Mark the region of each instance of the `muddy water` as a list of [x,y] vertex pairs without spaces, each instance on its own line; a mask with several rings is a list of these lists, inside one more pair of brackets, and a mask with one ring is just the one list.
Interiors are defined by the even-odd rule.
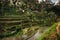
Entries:
[[48,27],[41,27],[37,32],[35,35],[28,39],[29,40],[38,40],[39,38],[42,34]]
[[42,27],[38,30],[37,31],[32,37],[31,37],[27,39],[28,36],[26,35],[19,36],[15,37],[16,36],[10,37],[9,37],[1,39],[2,40],[26,40],[24,39],[31,40],[38,40],[39,38],[42,34],[48,27]]

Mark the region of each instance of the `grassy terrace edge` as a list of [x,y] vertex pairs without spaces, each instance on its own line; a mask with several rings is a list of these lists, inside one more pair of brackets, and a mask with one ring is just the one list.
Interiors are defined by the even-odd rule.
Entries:
[[45,37],[50,34],[55,32],[56,31],[56,27],[59,22],[57,22],[55,23],[44,32],[39,38],[39,40],[44,40]]

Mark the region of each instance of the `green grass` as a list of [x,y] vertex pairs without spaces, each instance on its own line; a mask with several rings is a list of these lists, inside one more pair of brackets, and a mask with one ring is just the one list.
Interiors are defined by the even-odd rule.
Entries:
[[44,40],[45,37],[50,34],[55,32],[57,30],[55,29],[58,23],[54,23],[51,27],[47,28],[49,29],[45,31],[39,38],[39,40]]
[[16,25],[15,27],[16,27],[13,33],[11,32],[5,32],[1,34],[0,33],[0,38],[3,38],[13,36],[20,34],[21,34],[21,30],[20,26]]

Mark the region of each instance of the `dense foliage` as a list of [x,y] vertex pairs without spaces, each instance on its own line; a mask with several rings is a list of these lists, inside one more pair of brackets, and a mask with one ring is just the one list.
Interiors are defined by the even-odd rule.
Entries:
[[[22,21],[12,25],[14,28],[14,25],[19,25],[21,26],[18,26],[22,29],[36,25],[43,26],[41,27],[45,26],[49,26],[55,22],[56,22],[57,15],[56,14],[60,11],[59,7],[60,8],[59,6],[53,6],[53,4],[48,4],[50,3],[46,4],[46,2],[41,2],[39,5],[38,1],[34,0],[22,0],[16,1],[18,0],[12,1],[12,3],[11,5],[11,1],[7,0],[8,1],[4,0],[0,0],[0,19],[2,17],[3,18],[13,18],[11,19],[16,18],[17,18],[19,19],[14,21],[16,21],[20,20],[18,21],[22,20]],[[2,36],[4,35],[4,37],[7,36],[11,35],[13,35],[8,33],[7,35],[4,33],[4,32],[8,32],[7,31],[7,30],[3,28],[7,27],[7,25],[12,29],[12,27],[10,27],[11,25],[12,24],[8,25],[9,24],[3,23],[3,25],[2,27],[0,22],[1,29],[0,27],[0,29],[3,30],[3,31],[4,34],[3,33]],[[18,33],[16,29],[17,29],[19,28],[15,28],[14,31],[15,31],[15,29],[17,33]],[[56,8],[56,9],[55,10],[55,8]],[[57,12],[57,10],[58,10],[58,11]],[[10,19],[8,19],[8,20],[9,20]],[[4,20],[3,19],[3,21],[4,21]],[[5,21],[6,21],[6,20],[5,19]],[[12,21],[13,21],[13,20],[12,19]],[[15,27],[16,27],[17,26],[15,26]],[[23,28],[21,28],[21,27],[22,27]],[[19,31],[19,30],[18,29],[18,31]],[[11,32],[11,31],[10,30],[10,32]],[[6,30],[6,31],[5,31],[5,30]],[[14,32],[14,33],[15,33],[15,32]]]

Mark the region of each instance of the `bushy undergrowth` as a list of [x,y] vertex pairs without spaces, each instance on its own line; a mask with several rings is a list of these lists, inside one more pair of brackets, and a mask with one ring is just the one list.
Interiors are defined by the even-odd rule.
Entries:
[[45,40],[46,37],[51,34],[56,32],[56,27],[58,23],[54,23],[51,27],[47,28],[49,29],[45,31],[39,38],[39,40]]
[[55,22],[56,22],[57,15],[53,12],[49,12],[49,14],[47,11],[43,10],[40,11],[42,12],[37,13],[33,13],[32,18],[32,20],[36,23],[38,24],[36,25],[45,26],[49,26],[53,24]]

